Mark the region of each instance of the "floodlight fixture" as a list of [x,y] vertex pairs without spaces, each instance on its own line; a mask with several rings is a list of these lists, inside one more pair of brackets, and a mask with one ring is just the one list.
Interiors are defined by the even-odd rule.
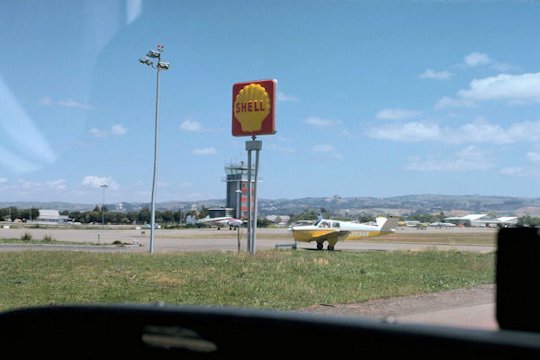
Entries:
[[161,54],[162,53],[155,50],[149,50],[147,54],[146,55],[147,57],[154,58],[159,58]]
[[138,61],[143,64],[150,66],[153,65],[152,61],[146,57],[144,58],[139,58],[139,60]]
[[158,62],[157,67],[162,70],[168,70],[170,67],[170,63],[160,62]]

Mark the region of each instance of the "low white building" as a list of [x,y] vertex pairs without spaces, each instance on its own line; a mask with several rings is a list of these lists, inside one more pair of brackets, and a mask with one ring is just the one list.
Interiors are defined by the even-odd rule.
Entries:
[[39,209],[39,215],[36,221],[37,223],[44,224],[64,224],[68,222],[70,218],[66,215],[60,215],[59,211],[55,210]]
[[268,220],[280,226],[285,226],[289,223],[290,219],[290,216],[288,215],[269,215],[265,217]]
[[444,219],[444,221],[456,224],[457,225],[461,225],[475,227],[498,227],[504,227],[515,226],[518,221],[518,217],[498,217],[498,218],[490,216],[487,214],[470,214],[460,217],[449,217]]

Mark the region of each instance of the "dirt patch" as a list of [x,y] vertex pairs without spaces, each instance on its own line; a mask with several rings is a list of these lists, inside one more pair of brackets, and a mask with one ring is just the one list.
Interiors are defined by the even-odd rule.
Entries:
[[495,284],[491,284],[470,288],[453,290],[449,291],[402,297],[389,298],[367,301],[362,303],[329,305],[322,304],[314,305],[297,311],[340,316],[367,317],[381,319],[386,319],[454,308],[495,303]]

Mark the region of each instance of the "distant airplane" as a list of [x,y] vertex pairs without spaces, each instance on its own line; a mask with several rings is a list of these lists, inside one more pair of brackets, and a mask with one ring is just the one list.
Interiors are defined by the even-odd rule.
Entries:
[[393,233],[398,225],[399,217],[376,217],[376,223],[363,223],[326,219],[321,218],[311,225],[295,225],[289,228],[295,241],[307,242],[316,241],[318,250],[322,250],[324,242],[328,242],[327,249],[334,250],[335,245],[338,241],[349,240],[355,240],[368,237],[379,236]]
[[421,222],[414,220],[407,220],[405,221],[399,221],[398,224],[401,227],[416,227]]
[[210,218],[210,216],[206,216],[206,217],[198,220],[197,223],[202,225],[217,226],[218,230],[220,230],[222,226],[223,227],[229,227],[229,230],[232,230],[232,228],[237,228],[241,226],[242,226],[243,222],[241,219],[237,219],[232,217],[225,216],[227,217],[220,217]]
[[423,222],[422,222],[415,220],[407,220],[405,221],[400,221],[399,224],[400,227],[413,227],[419,229],[424,230],[431,224]]
[[456,225],[457,224],[446,222],[434,222],[429,224],[430,227],[446,228],[451,227],[455,227]]

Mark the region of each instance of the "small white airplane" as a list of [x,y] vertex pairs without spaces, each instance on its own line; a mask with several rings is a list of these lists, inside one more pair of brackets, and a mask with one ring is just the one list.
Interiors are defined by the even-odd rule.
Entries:
[[220,217],[210,218],[209,216],[205,216],[207,217],[200,219],[197,221],[199,224],[213,226],[211,225],[217,226],[218,230],[220,230],[222,226],[223,227],[229,227],[229,230],[232,230],[232,228],[237,228],[241,226],[242,226],[243,222],[241,219],[237,219],[232,217]]
[[456,224],[447,222],[434,222],[429,224],[430,227],[447,228],[452,227],[456,227]]
[[312,225],[296,225],[289,228],[295,241],[307,242],[316,241],[318,250],[322,250],[324,242],[328,242],[327,249],[334,250],[335,244],[341,240],[355,240],[368,237],[379,236],[394,233],[399,221],[399,217],[376,217],[376,223],[361,223],[349,221],[344,221],[328,219],[320,219]]

